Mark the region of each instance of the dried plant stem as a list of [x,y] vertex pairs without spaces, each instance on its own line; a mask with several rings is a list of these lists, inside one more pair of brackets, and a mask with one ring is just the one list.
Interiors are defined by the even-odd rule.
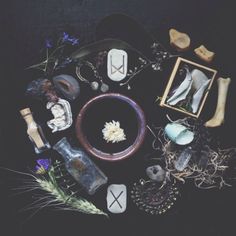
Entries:
[[168,116],[167,118],[172,122],[176,122],[185,126],[192,130],[195,134],[195,143],[199,142],[200,139],[200,144],[195,150],[201,152],[196,155],[201,155],[202,148],[206,149],[202,151],[207,153],[207,161],[205,167],[198,167],[201,166],[198,162],[193,160],[189,162],[187,167],[183,171],[179,172],[175,167],[175,162],[178,158],[182,151],[182,149],[175,146],[166,136],[163,128],[158,128],[159,132],[153,134],[154,138],[155,138],[154,142],[158,141],[159,146],[162,153],[162,158],[165,163],[165,169],[169,172],[171,176],[180,181],[184,183],[188,179],[192,179],[196,187],[204,189],[216,188],[221,188],[224,186],[231,186],[224,180],[224,173],[228,167],[228,161],[233,157],[236,152],[236,149],[234,148],[223,150],[220,149],[214,150],[209,146],[208,136],[204,136],[202,133],[202,129],[205,128],[194,122],[190,123],[189,118],[181,119],[176,121],[172,121]]
[[66,209],[70,208],[69,209],[77,211],[88,214],[95,214],[108,216],[108,215],[96,207],[95,205],[83,198],[74,196],[74,194],[69,195],[63,190],[59,187],[57,183],[54,175],[53,168],[48,172],[49,176],[49,179],[45,179],[37,178],[36,181],[43,190],[47,192],[58,201],[58,202],[66,205]]
[[[62,189],[58,184],[56,179],[55,170],[59,165],[51,166],[51,169],[47,172],[49,176],[36,176],[32,174],[14,170],[6,168],[0,167],[0,169],[9,171],[18,174],[30,177],[23,186],[12,190],[21,191],[16,194],[21,194],[39,189],[47,192],[48,193],[42,196],[41,194],[31,196],[36,199],[36,200],[27,207],[21,211],[26,211],[32,209],[37,209],[27,220],[28,220],[32,217],[38,212],[42,209],[47,206],[54,206],[52,207],[60,206],[60,210],[67,210],[76,211],[87,214],[91,214],[104,215],[107,217],[109,216],[106,213],[99,209],[92,203],[81,197],[77,196],[75,192],[69,194]],[[61,179],[64,175],[60,177]]]

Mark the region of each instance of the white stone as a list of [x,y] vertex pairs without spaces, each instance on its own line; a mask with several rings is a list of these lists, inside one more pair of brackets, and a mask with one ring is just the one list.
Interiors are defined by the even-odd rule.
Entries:
[[122,213],[126,210],[127,204],[127,189],[125,185],[121,184],[113,184],[109,186],[108,185],[107,194],[107,209],[111,212],[116,214],[121,213]]
[[128,61],[128,57],[127,53],[123,50],[113,49],[111,49],[108,54],[107,59],[107,70],[108,76],[112,81],[116,81],[117,82],[122,80],[126,78],[127,73]]

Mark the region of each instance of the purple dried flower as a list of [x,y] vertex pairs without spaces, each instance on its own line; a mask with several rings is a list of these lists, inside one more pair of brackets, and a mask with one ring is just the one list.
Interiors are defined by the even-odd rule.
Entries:
[[76,45],[77,45],[79,44],[79,40],[75,38],[70,40],[72,41],[71,42],[73,46]]
[[45,174],[46,172],[47,171],[48,171],[51,165],[51,163],[50,159],[39,159],[35,162],[37,162],[37,164],[35,168],[36,169],[36,173],[39,174]]
[[78,45],[79,44],[79,40],[76,38],[71,36],[71,38],[68,33],[64,32],[63,33],[62,42],[65,42],[63,43],[67,42],[72,44],[73,45]]
[[69,38],[69,34],[65,32],[63,32],[63,40],[65,41]]

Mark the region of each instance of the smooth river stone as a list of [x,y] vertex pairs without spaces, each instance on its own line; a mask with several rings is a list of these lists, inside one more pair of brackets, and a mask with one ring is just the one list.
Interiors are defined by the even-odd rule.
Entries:
[[159,182],[163,182],[165,178],[166,174],[166,171],[164,170],[163,169],[160,165],[153,165],[155,166],[151,166],[146,169],[146,173],[148,177],[152,180]]
[[80,87],[78,81],[73,77],[69,75],[63,74],[59,75],[58,75],[54,77],[53,78],[53,82],[56,88],[62,93],[65,98],[70,100],[74,100],[79,96],[80,92]]

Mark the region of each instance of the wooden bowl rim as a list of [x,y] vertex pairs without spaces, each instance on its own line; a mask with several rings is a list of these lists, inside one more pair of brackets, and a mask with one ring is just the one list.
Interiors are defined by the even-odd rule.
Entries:
[[[76,135],[79,141],[88,153],[100,159],[110,161],[116,161],[125,159],[135,154],[141,146],[143,143],[145,137],[146,131],[146,119],[143,111],[141,107],[132,99],[124,95],[117,93],[107,93],[95,97],[91,99],[83,106],[78,115],[76,121]],[[138,133],[134,143],[124,150],[120,152],[110,154],[97,149],[91,145],[87,139],[87,138],[82,129],[83,119],[86,112],[92,105],[104,99],[116,99],[121,100],[129,104],[134,110],[136,114],[138,122]]]

